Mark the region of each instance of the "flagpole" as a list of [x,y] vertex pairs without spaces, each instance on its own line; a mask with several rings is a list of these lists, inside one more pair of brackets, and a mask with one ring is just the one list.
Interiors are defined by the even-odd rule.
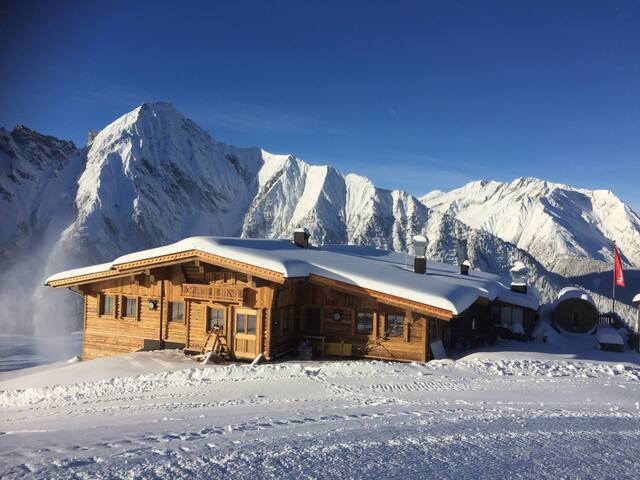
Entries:
[[613,241],[614,259],[614,267],[612,273],[613,284],[612,291],[612,314],[615,315],[615,296],[616,278],[616,274],[615,253],[615,247],[616,249],[615,241]]

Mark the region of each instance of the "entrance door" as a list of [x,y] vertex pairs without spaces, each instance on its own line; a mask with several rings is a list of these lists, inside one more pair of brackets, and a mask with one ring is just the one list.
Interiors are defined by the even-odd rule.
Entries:
[[258,326],[259,314],[257,311],[245,309],[237,309],[235,313],[234,326],[234,353],[237,358],[253,359],[259,354],[260,344],[258,337]]

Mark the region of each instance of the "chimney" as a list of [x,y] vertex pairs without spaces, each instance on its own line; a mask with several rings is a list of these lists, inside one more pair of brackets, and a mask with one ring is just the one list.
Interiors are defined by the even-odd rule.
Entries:
[[413,237],[414,261],[414,272],[420,274],[426,274],[426,250],[428,243],[428,241],[426,237],[422,235],[417,235]]
[[464,275],[468,275],[471,264],[467,257],[467,239],[458,239],[456,245],[456,255],[460,269],[460,274]]
[[463,275],[469,275],[469,271],[471,266],[471,264],[469,260],[464,260],[460,265],[460,274]]
[[308,230],[305,228],[296,228],[294,231],[294,243],[298,246],[302,248],[308,248],[309,244],[309,238],[310,236]]
[[527,293],[527,285],[528,269],[525,264],[521,261],[516,261],[510,271],[512,279],[511,284],[511,290],[515,292],[522,293]]

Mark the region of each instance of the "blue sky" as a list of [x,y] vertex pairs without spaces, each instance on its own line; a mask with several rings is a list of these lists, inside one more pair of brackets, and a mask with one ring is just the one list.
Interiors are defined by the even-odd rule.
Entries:
[[344,171],[366,175],[383,188],[402,188],[419,195],[436,188],[447,190],[477,178],[508,180],[521,176],[534,176],[582,187],[610,189],[639,211],[640,203],[640,2],[636,1],[523,1],[367,2],[127,2],[3,1],[0,6],[0,125],[11,128],[18,123],[84,145],[88,129],[99,129],[144,101],[167,100],[218,139],[241,146],[259,145],[273,152],[295,154],[312,163],[329,163]]

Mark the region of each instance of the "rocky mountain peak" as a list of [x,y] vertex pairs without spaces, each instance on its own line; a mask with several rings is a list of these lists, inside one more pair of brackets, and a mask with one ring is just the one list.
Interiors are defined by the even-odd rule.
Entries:
[[[606,238],[615,233],[626,259],[634,258],[633,244],[640,248],[640,222],[609,194],[566,188],[537,179],[523,178],[511,182],[477,181],[450,192],[432,192],[420,200],[403,191],[380,189],[366,177],[352,174],[343,175],[333,167],[311,165],[292,155],[273,154],[259,148],[241,148],[220,143],[166,102],[144,103],[100,130],[86,150],[78,151],[72,144],[22,128],[15,134],[0,129],[0,165],[23,164],[19,183],[0,175],[0,201],[5,201],[7,208],[0,209],[0,303],[24,305],[24,310],[11,311],[11,318],[20,319],[42,334],[55,316],[68,329],[77,327],[80,317],[72,299],[60,297],[32,300],[43,294],[41,279],[58,270],[105,261],[125,253],[170,243],[189,236],[201,235],[290,238],[294,228],[303,226],[309,229],[314,243],[364,244],[404,252],[409,251],[413,234],[428,236],[430,258],[455,263],[459,239],[466,240],[467,256],[477,268],[507,275],[514,261],[524,261],[531,273],[532,281],[548,302],[567,280],[552,271],[561,257],[570,259],[564,265],[571,268],[577,256],[595,262],[606,254]],[[57,170],[38,169],[33,157],[60,166]],[[20,277],[20,290],[6,287]],[[32,259],[25,271],[24,259]],[[589,265],[581,264],[587,274]]]

